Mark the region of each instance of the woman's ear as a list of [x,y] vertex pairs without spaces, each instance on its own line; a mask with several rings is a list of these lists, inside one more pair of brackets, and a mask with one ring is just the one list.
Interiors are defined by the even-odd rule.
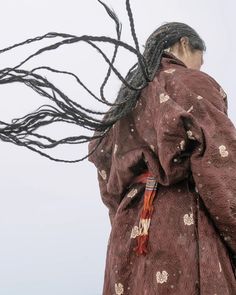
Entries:
[[179,41],[180,46],[179,47],[180,52],[182,56],[187,56],[189,52],[189,41],[188,37],[181,37]]
[[184,36],[185,37],[181,37],[180,39],[180,43],[182,44],[183,48],[184,46],[187,47],[189,46],[189,38]]

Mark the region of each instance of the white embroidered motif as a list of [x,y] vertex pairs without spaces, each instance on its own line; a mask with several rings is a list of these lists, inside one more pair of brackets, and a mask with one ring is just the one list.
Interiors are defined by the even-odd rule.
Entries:
[[227,148],[223,145],[221,145],[220,147],[219,145],[219,150],[221,157],[227,157],[229,153],[228,152],[226,149]]
[[159,270],[156,274],[156,277],[157,283],[161,283],[161,284],[165,282],[167,282],[168,276],[168,272],[164,270],[165,271],[160,272]]
[[118,145],[116,143],[114,146],[114,153],[113,151],[114,155],[115,155],[117,151],[118,147]]
[[99,173],[103,179],[104,180],[106,180],[107,176],[106,171],[105,170],[101,170],[100,172],[99,170]]
[[185,140],[182,140],[180,143],[180,149],[183,150],[185,149]]
[[138,226],[134,226],[132,229],[131,233],[130,238],[137,238],[135,237],[139,236],[140,233],[139,228]]
[[185,214],[183,217],[184,223],[185,225],[189,225],[194,224],[193,215],[192,213],[188,214]]
[[169,95],[165,94],[166,93],[161,93],[159,97],[160,99],[160,103],[162,103],[168,101],[170,99]]
[[124,288],[122,284],[120,283],[116,284],[118,283],[115,284],[115,289],[116,295],[120,295],[124,294]]
[[135,188],[133,188],[127,195],[128,198],[133,198],[136,194],[138,190]]
[[227,95],[226,94],[222,87],[220,87],[220,93],[223,98],[226,98]]
[[191,139],[195,140],[195,136],[194,138],[193,134],[191,130],[188,130],[187,133],[188,138]]
[[166,73],[170,73],[171,74],[177,70],[175,69],[171,68],[164,71]]
[[203,97],[199,95],[197,97],[198,101],[199,100],[203,99]]

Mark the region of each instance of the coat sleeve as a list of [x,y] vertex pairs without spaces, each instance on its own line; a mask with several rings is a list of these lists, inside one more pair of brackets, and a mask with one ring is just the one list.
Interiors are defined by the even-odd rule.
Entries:
[[[88,152],[92,154],[88,157],[88,161],[94,164],[97,170],[97,179],[100,193],[102,201],[107,208],[111,225],[114,216],[117,210],[120,200],[120,194],[116,190],[112,191],[108,190],[108,185],[112,163],[112,152],[114,148],[113,145],[113,130],[112,128],[99,144],[99,140],[95,139],[89,142],[88,148]],[[96,132],[93,134],[96,135]],[[93,152],[91,151],[96,150]]]
[[[189,173],[191,172],[198,192],[226,244],[236,255],[236,129],[227,114],[227,99],[223,90],[214,79],[201,71],[193,73],[192,77],[182,78],[181,82],[175,81],[176,89],[172,92],[167,92],[168,88],[159,87],[160,81],[153,81],[152,90],[157,94],[158,108],[156,115],[155,128],[157,133],[158,149],[158,157],[162,168],[160,179],[164,185],[169,185],[188,177]],[[177,90],[178,95],[174,96]]]

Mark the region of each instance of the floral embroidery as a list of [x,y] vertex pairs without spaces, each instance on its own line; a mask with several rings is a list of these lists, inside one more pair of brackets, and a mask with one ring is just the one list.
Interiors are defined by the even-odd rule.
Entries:
[[115,284],[115,289],[116,295],[120,295],[124,294],[124,288],[122,284],[120,283],[116,284],[118,283]]
[[220,93],[223,98],[226,98],[227,95],[226,94],[222,87],[220,87]]
[[118,145],[116,143],[114,146],[114,152],[112,153],[116,154],[118,147]]
[[136,195],[137,191],[136,187],[135,189],[134,187],[127,195],[128,198],[132,198]]
[[197,97],[198,101],[199,100],[203,99],[203,97],[199,95]]
[[131,233],[130,238],[136,238],[138,235],[139,237],[140,231],[138,226],[134,226],[132,229]]
[[164,270],[165,271],[160,272],[159,270],[156,274],[156,277],[157,283],[161,283],[161,284],[165,282],[167,282],[168,276],[168,272]]
[[221,157],[227,157],[229,153],[228,152],[226,149],[227,148],[223,145],[221,145],[220,147],[219,145],[219,150]]
[[162,103],[168,101],[170,99],[169,95],[165,94],[166,93],[161,93],[159,97],[160,99],[160,103]]
[[185,225],[189,225],[194,224],[193,215],[191,212],[190,214],[186,214],[183,216],[184,222]]
[[193,134],[191,130],[188,130],[187,133],[188,138],[191,139],[195,140],[195,136],[194,138]]
[[164,71],[166,73],[170,73],[171,74],[177,70],[173,68],[171,68]]
[[107,176],[106,171],[105,170],[101,170],[100,172],[99,170],[99,173],[103,179],[104,180],[106,180]]

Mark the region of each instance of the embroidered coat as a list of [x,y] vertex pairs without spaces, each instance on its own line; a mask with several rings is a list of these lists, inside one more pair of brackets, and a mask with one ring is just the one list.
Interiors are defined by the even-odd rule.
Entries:
[[[185,64],[170,53],[163,53],[161,65],[154,79],[142,92],[136,105],[130,113],[115,124],[98,148],[88,159],[96,166],[98,173],[98,181],[102,200],[109,210],[111,230],[107,248],[106,264],[104,278],[103,295],[196,295],[236,295],[235,269],[232,258],[236,251],[236,129],[227,114],[227,96],[221,87],[214,79],[204,72],[187,68]],[[140,213],[142,209],[145,183],[134,183],[133,179],[147,168],[158,180],[157,192],[153,202],[154,209],[149,230],[148,254],[137,256],[133,251],[140,233],[139,228]],[[97,145],[95,139],[89,143],[89,152]]]

